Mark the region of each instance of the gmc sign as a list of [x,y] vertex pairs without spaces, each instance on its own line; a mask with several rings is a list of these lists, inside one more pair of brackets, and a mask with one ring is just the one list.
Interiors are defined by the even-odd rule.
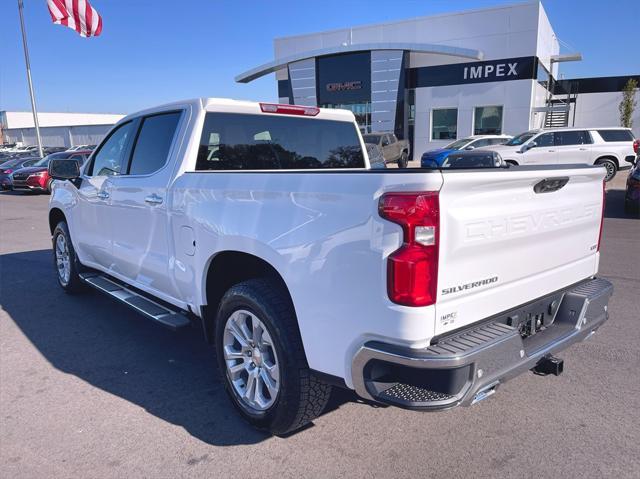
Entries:
[[362,88],[362,81],[351,81],[347,82],[328,83],[326,86],[326,90],[329,92],[341,91],[354,90],[358,90]]

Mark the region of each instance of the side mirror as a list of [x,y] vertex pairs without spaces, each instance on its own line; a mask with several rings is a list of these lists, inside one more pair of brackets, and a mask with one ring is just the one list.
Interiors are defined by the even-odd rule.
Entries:
[[464,149],[468,151],[474,150],[475,148],[475,147],[471,145],[464,148]]
[[532,141],[522,146],[521,150],[523,153],[529,150],[530,149],[537,147],[537,143],[534,141]]
[[80,166],[77,160],[73,159],[52,159],[49,164],[48,168],[49,176],[57,180],[72,180],[80,177]]
[[637,163],[637,158],[633,156],[627,156],[626,158],[625,156],[625,161],[626,161],[632,164],[630,165],[635,165],[636,161]]

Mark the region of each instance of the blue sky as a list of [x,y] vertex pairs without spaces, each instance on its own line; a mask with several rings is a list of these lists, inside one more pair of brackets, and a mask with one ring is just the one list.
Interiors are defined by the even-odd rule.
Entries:
[[[273,58],[272,39],[276,37],[446,12],[516,3],[512,0],[370,0],[366,1],[306,0],[289,1],[225,0],[90,0],[103,17],[104,32],[99,38],[83,39],[68,28],[51,24],[45,0],[24,0],[34,83],[40,111],[67,111],[127,113],[167,101],[200,96],[213,96],[272,101],[277,97],[274,75],[246,84],[236,84],[232,79],[239,73]],[[640,0],[544,0],[543,4],[559,38],[583,54],[583,62],[562,65],[562,72],[568,77],[640,74]],[[0,5],[0,110],[30,110],[16,0],[3,0]]]

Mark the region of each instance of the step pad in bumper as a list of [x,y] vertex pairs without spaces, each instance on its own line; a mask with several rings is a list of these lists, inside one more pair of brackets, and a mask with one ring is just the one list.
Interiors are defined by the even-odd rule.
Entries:
[[561,298],[553,322],[542,330],[524,338],[518,329],[505,323],[514,311],[522,312],[525,305],[495,316],[493,320],[477,325],[438,339],[438,343],[422,349],[417,349],[375,341],[366,342],[359,350],[352,361],[352,380],[357,393],[362,397],[406,408],[423,410],[448,408],[458,405],[469,405],[494,393],[499,384],[532,368],[545,356],[556,353],[589,336],[608,319],[608,301],[614,290],[610,282],[600,278],[596,278],[536,300]]

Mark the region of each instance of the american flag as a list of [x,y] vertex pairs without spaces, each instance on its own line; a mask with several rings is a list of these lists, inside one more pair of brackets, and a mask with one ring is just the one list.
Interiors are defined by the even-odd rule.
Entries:
[[54,24],[60,24],[75,30],[79,34],[84,37],[97,36],[101,34],[102,28],[102,18],[90,4],[88,0],[47,0],[48,8]]

